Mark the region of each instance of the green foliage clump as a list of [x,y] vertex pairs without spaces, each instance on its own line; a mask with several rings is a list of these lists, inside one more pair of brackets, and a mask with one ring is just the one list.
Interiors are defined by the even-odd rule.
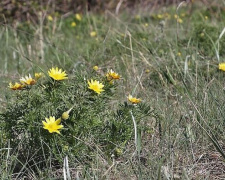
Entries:
[[[111,101],[118,93],[116,89],[117,85],[116,81],[112,83],[105,77],[93,71],[86,77],[79,74],[75,73],[74,77],[69,77],[68,80],[57,81],[43,76],[42,79],[37,80],[37,83],[22,90],[16,90],[11,97],[7,107],[1,118],[3,125],[3,131],[10,142],[11,147],[18,150],[19,154],[18,159],[22,162],[26,160],[30,155],[34,159],[39,159],[50,156],[56,158],[57,162],[62,161],[64,156],[68,154],[73,156],[80,160],[90,160],[94,151],[99,147],[108,155],[112,155],[117,147],[125,148],[126,143],[133,137],[134,129],[130,111],[135,118],[139,128],[141,128],[141,123],[145,117],[151,115],[151,108],[143,103],[135,105],[126,103],[121,105],[116,109]],[[61,123],[64,127],[59,130],[61,134],[55,133],[51,133],[47,130],[43,128],[43,121],[53,115],[57,119],[61,118]],[[104,91],[99,94],[88,88],[88,79],[96,80],[104,84]],[[62,114],[70,110],[68,119],[63,119]],[[115,104],[121,104],[119,102]]]

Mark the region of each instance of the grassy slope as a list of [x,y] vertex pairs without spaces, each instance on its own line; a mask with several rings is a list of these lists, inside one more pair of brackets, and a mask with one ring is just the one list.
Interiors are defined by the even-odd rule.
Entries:
[[[96,152],[96,161],[92,163],[92,168],[86,169],[84,163],[69,159],[70,167],[74,168],[72,172],[73,177],[79,172],[87,179],[94,177],[101,179],[126,179],[128,175],[132,179],[156,179],[173,177],[180,179],[196,179],[222,177],[225,170],[225,166],[220,155],[213,146],[207,135],[200,126],[204,127],[207,131],[211,131],[223,146],[225,141],[224,127],[225,123],[224,118],[224,72],[218,71],[218,63],[223,61],[224,54],[221,47],[219,59],[216,55],[217,44],[213,47],[214,37],[218,37],[223,28],[222,21],[223,16],[216,13],[207,15],[208,19],[204,17],[209,12],[204,10],[190,13],[189,7],[183,7],[179,10],[179,14],[186,13],[181,25],[173,18],[176,11],[171,8],[163,10],[171,15],[171,19],[165,19],[151,18],[149,13],[141,13],[140,19],[127,13],[117,17],[109,12],[100,16],[89,14],[82,19],[74,29],[70,24],[74,19],[74,17],[53,21],[47,21],[43,27],[39,25],[30,25],[29,29],[23,24],[15,30],[12,26],[5,26],[0,28],[0,54],[1,67],[0,65],[1,92],[0,99],[3,109],[7,102],[7,98],[11,93],[7,88],[8,82],[24,75],[57,65],[65,69],[71,74],[75,71],[79,71],[85,75],[92,66],[97,65],[104,70],[112,68],[122,75],[123,80],[120,85],[120,93],[117,97],[124,101],[128,93],[132,92],[151,104],[156,112],[155,118],[150,119],[147,123],[151,130],[142,134],[140,155],[136,157],[133,153],[135,149],[132,140],[119,158],[112,160],[107,159],[101,151]],[[62,176],[62,171],[49,169],[53,176]],[[97,31],[97,37],[90,37],[90,31]],[[3,137],[1,148],[7,147]],[[214,27],[213,31],[207,32],[207,28],[212,26]],[[40,172],[39,177],[49,176]],[[210,168],[215,166],[220,167],[220,170]],[[29,170],[30,176],[34,176],[33,172]],[[3,163],[6,157],[2,154]]]

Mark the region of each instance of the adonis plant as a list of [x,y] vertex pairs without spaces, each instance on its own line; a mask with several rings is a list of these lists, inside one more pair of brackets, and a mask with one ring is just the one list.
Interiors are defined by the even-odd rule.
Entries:
[[[134,138],[134,128],[132,118],[133,115],[139,128],[146,128],[144,121],[146,117],[151,114],[151,108],[142,102],[141,98],[136,98],[128,94],[124,95],[124,100],[116,99],[120,92],[116,89],[121,83],[121,76],[112,70],[105,73],[105,75],[99,75],[95,70],[86,77],[76,73],[71,76],[63,69],[57,67],[53,67],[49,70],[41,73],[39,72],[35,73],[33,78],[31,74],[21,78],[16,82],[9,82],[9,89],[11,97],[7,107],[1,118],[4,122],[4,130],[12,148],[18,148],[18,152],[20,161],[24,161],[30,156],[39,158],[46,157],[51,154],[59,161],[63,160],[64,155],[68,153],[80,160],[89,159],[96,147],[96,143],[106,154],[110,156],[115,153],[117,147],[123,148],[130,139]],[[112,100],[117,103],[113,105]],[[117,109],[115,105],[118,105]]]

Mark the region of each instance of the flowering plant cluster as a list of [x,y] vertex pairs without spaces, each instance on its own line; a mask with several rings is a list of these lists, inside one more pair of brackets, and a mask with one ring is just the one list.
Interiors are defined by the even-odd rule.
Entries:
[[9,88],[13,90],[21,90],[26,87],[29,86],[36,84],[36,82],[42,75],[42,73],[35,73],[35,78],[33,79],[30,74],[27,76],[23,77],[20,79],[20,83],[17,82],[14,84],[10,82],[9,84]]
[[[82,152],[90,153],[92,148],[83,143],[82,139],[84,140],[88,137],[93,137],[95,142],[101,144],[109,154],[114,152],[117,145],[123,144],[132,137],[133,131],[133,123],[130,116],[130,109],[137,119],[138,124],[143,116],[144,103],[140,103],[141,99],[131,96],[133,95],[127,94],[125,103],[120,105],[119,109],[112,109],[110,100],[117,94],[116,89],[117,85],[123,81],[120,75],[112,70],[108,70],[103,76],[95,72],[100,69],[95,65],[89,78],[85,78],[76,73],[73,79],[64,70],[57,67],[53,67],[46,72],[38,73],[34,73],[34,78],[30,75],[20,78],[20,82],[9,83],[9,88],[15,91],[9,104],[3,116],[2,116],[5,123],[6,134],[11,141],[12,147],[17,147],[21,138],[24,138],[25,145],[20,149],[21,153],[26,154],[27,147],[35,151],[39,151],[41,145],[45,152],[53,151],[56,147],[58,152],[65,153],[69,151],[77,157],[82,158],[86,155]],[[121,116],[121,111],[124,114]],[[148,111],[151,109],[147,107]]]

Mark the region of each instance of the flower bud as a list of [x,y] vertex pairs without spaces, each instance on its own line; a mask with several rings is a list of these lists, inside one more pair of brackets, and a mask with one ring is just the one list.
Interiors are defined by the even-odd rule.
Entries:
[[67,110],[66,113],[65,111],[62,115],[62,119],[64,120],[67,120],[69,118],[69,114]]

